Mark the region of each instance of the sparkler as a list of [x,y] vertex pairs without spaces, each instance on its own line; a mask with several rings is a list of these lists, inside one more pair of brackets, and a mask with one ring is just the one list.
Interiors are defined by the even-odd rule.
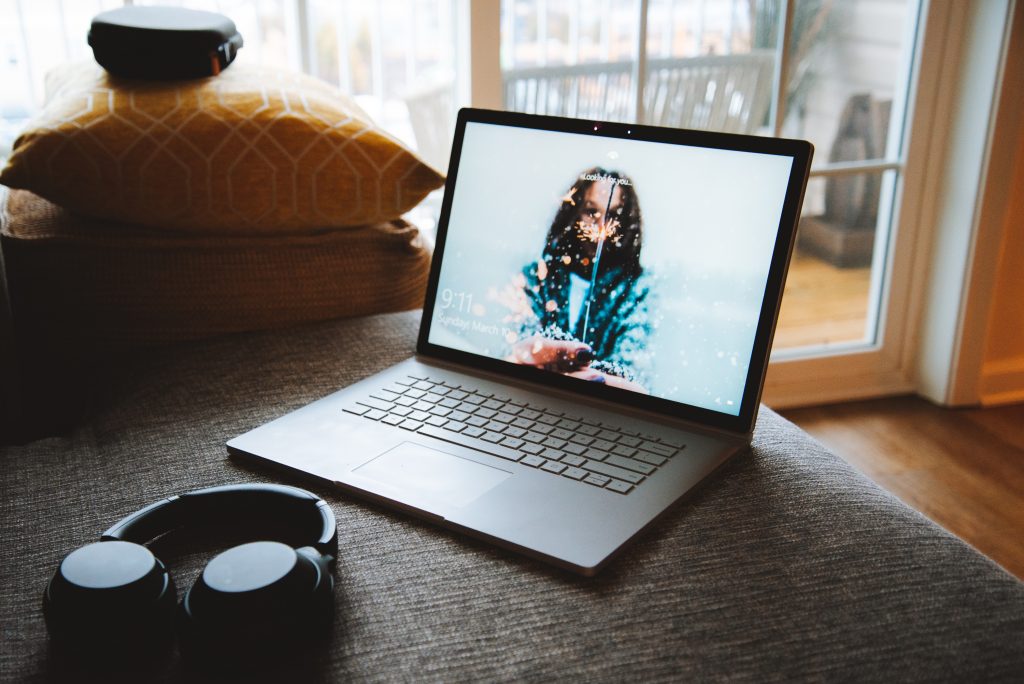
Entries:
[[591,309],[593,302],[598,271],[606,239],[615,237],[617,225],[609,216],[612,201],[617,183],[613,180],[609,180],[611,185],[605,211],[602,217],[602,223],[589,226],[581,223],[582,237],[596,242],[597,246],[592,268],[592,272],[584,317],[581,341],[586,344]]

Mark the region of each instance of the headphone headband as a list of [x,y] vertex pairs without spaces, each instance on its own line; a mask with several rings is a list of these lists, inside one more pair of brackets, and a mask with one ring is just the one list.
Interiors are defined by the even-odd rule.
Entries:
[[212,521],[220,521],[256,526],[283,522],[294,528],[302,541],[300,545],[314,546],[320,553],[337,557],[336,520],[330,505],[307,491],[294,487],[272,484],[242,484],[205,488],[170,497],[149,505],[125,517],[103,533],[102,541],[127,541],[142,544],[174,530]]

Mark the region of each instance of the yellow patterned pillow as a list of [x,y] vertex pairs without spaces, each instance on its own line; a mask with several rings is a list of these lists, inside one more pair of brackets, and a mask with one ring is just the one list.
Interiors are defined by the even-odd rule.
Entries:
[[49,103],[17,141],[0,181],[7,186],[29,190],[71,210],[92,216],[176,230],[255,233],[371,224],[395,219],[443,183],[443,177],[400,143],[375,126],[356,104],[326,83],[301,74],[236,65],[217,76],[193,81],[149,82],[113,78],[95,64],[66,67],[48,80]]

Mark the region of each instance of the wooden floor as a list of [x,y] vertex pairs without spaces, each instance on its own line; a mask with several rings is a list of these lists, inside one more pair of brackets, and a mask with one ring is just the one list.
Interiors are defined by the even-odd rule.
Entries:
[[909,505],[962,538],[1024,580],[1024,404],[984,409],[943,409],[917,397],[901,397],[782,411],[784,415]]
[[794,255],[789,271],[773,346],[775,349],[864,340],[870,282],[870,268],[837,268],[820,259],[802,253],[798,250]]

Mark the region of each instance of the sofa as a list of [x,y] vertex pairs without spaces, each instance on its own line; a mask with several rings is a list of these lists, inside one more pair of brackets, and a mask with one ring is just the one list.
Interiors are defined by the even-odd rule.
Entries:
[[[226,440],[411,355],[420,312],[408,311],[186,341],[98,360],[83,372],[80,411],[64,433],[1,449],[3,557],[0,572],[3,596],[0,680],[9,681],[80,680],[84,673],[51,652],[41,610],[42,589],[62,558],[123,516],[159,498],[201,487],[238,482],[279,482],[307,487],[330,502],[339,524],[334,623],[323,642],[306,654],[245,676],[282,681],[552,681],[834,680],[909,681],[1019,681],[1024,671],[1024,584],[959,539],[906,506],[767,407],[761,409],[752,446],[692,496],[669,511],[596,578],[584,579],[357,499],[326,486],[232,460],[224,447]],[[226,542],[220,535],[177,532],[155,542],[182,591]],[[128,667],[114,644],[95,677],[123,676],[134,681],[193,680],[205,676],[169,649],[163,657]]]

